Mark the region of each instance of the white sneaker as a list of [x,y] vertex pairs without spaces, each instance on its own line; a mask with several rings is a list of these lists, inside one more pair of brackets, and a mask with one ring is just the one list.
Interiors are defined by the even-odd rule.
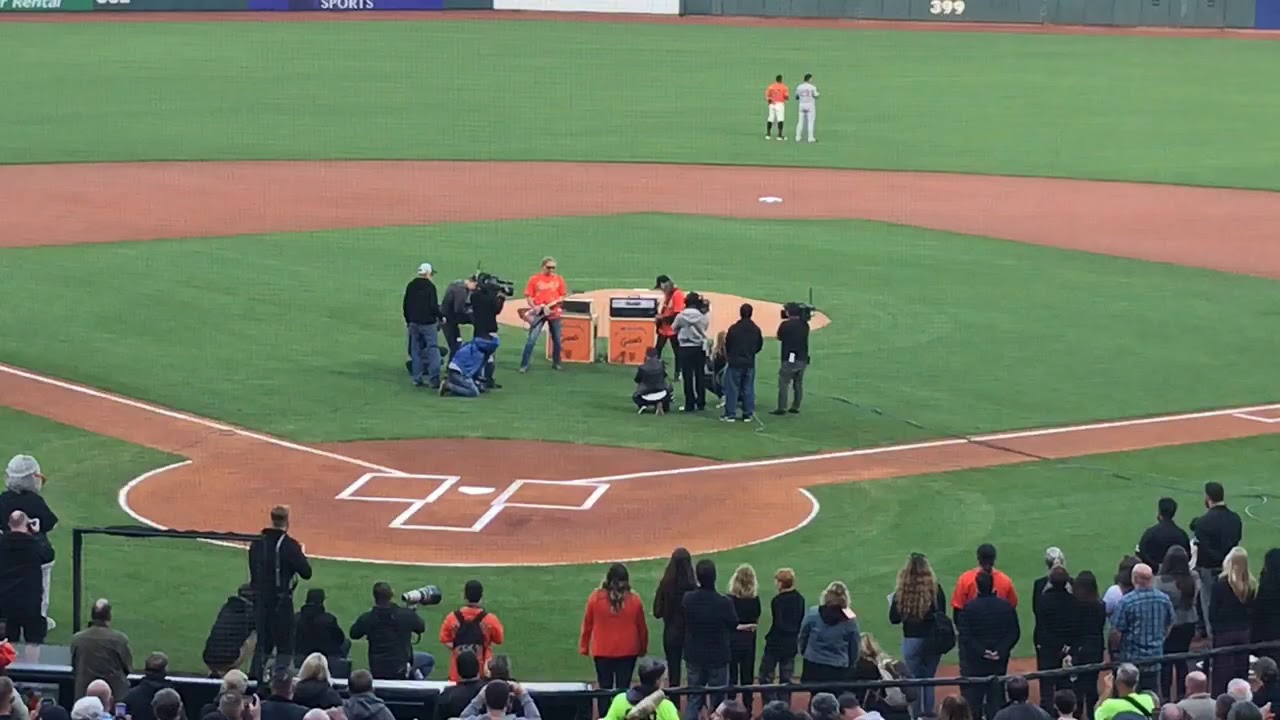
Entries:
[[812,143],[816,142],[816,140],[815,138],[811,138],[807,141],[810,143]]
[[57,623],[51,618],[45,618],[47,625],[47,630],[50,631],[54,630],[57,626]]
[[778,141],[785,141],[785,137],[781,136],[777,137]]
[[765,138],[767,140],[771,140],[772,138],[772,136],[770,135],[766,135]]

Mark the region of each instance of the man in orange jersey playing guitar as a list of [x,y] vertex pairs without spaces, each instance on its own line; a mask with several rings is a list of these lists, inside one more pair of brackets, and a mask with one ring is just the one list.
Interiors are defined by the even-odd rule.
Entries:
[[768,110],[765,140],[771,139],[772,125],[776,122],[778,130],[777,139],[781,141],[785,140],[783,128],[784,126],[786,102],[789,98],[789,89],[783,82],[783,75],[777,75],[774,82],[767,87],[765,94]]
[[563,312],[563,302],[568,294],[567,286],[562,276],[557,275],[557,261],[550,256],[542,259],[541,271],[530,278],[526,286],[525,293],[528,308],[522,316],[529,325],[529,333],[522,357],[519,372],[524,373],[528,371],[533,351],[544,325],[549,327],[553,351],[553,369],[561,370],[561,319]]

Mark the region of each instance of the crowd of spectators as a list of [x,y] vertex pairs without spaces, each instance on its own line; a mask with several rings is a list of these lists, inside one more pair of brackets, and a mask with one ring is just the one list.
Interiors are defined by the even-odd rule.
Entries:
[[[1177,502],[1160,499],[1156,521],[1119,565],[1112,585],[1103,592],[1093,571],[1071,572],[1060,548],[1045,549],[1045,572],[1029,584],[1037,670],[1071,669],[1111,660],[1121,665],[1113,672],[1064,672],[1038,680],[1038,703],[1025,676],[1007,676],[1011,653],[1024,633],[1016,610],[1020,598],[1014,580],[997,568],[997,548],[984,542],[976,551],[976,566],[958,576],[950,597],[924,553],[910,553],[888,598],[888,621],[902,630],[899,660],[861,628],[845,582],[831,581],[812,605],[798,590],[795,570],[783,567],[772,574],[774,590],[765,613],[755,568],[739,565],[721,590],[716,563],[674,550],[653,596],[652,616],[662,622],[661,658],[650,655],[648,616],[623,564],[613,564],[586,602],[578,650],[594,662],[599,688],[618,692],[599,700],[596,713],[607,720],[751,719],[759,693],[762,720],[881,720],[888,717],[969,720],[1261,720],[1270,716],[1280,695],[1279,651],[1220,653],[1202,665],[1162,659],[1201,642],[1217,648],[1280,640],[1280,548],[1266,553],[1259,583],[1250,570],[1240,517],[1228,508],[1221,484],[1205,485],[1206,512],[1185,531],[1177,524]],[[216,701],[200,711],[199,720],[392,720],[391,711],[373,692],[373,681],[430,678],[436,659],[413,646],[428,629],[415,608],[398,605],[391,585],[379,581],[372,588],[373,606],[347,630],[325,606],[325,591],[312,587],[296,611],[292,597],[298,581],[313,575],[302,545],[288,535],[289,510],[279,506],[249,556],[253,578],[219,609],[203,653],[207,667],[222,683]],[[449,654],[448,686],[438,698],[435,720],[541,718],[533,696],[511,677],[509,657],[493,652],[506,636],[503,624],[483,606],[484,586],[474,579],[465,584],[461,606],[445,615],[438,638]],[[47,536],[58,520],[40,495],[45,479],[34,457],[17,456],[8,465],[0,506],[6,521],[0,543],[0,616],[7,639],[39,645],[47,632],[47,570],[54,558]],[[133,720],[187,720],[163,652],[147,656],[139,684],[128,686],[134,659],[128,637],[112,626],[112,606],[105,598],[92,604],[89,625],[70,641],[76,700],[66,720],[106,720],[120,704]],[[937,700],[933,687],[892,686],[812,695],[806,710],[795,711],[788,687],[798,675],[804,683],[854,687],[851,683],[933,677],[954,648],[961,675],[992,680],[962,684],[960,695]],[[0,675],[0,720],[27,720],[28,711],[11,681]],[[260,658],[275,655],[260,702],[242,670],[256,651]],[[352,640],[368,639],[368,670],[349,671]],[[64,720],[61,708],[41,706],[38,720]],[[349,680],[346,699],[334,687],[335,667]],[[705,692],[668,696],[665,687],[707,688]],[[0,666],[13,661],[13,647],[0,643]],[[768,688],[728,694],[721,688],[754,684]]]

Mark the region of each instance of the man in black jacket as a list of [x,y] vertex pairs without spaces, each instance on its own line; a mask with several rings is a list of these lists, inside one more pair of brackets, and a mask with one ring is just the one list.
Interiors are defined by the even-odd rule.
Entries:
[[173,684],[167,680],[167,670],[168,658],[164,653],[156,652],[147,657],[144,667],[144,675],[141,681],[128,692],[121,700],[127,708],[131,720],[155,720],[152,702],[158,692],[167,688],[173,688]]
[[202,659],[214,677],[222,677],[232,669],[238,669],[242,667],[250,651],[247,641],[256,628],[257,620],[252,599],[254,590],[250,584],[243,584],[236,595],[229,597],[220,609],[212,626],[203,651]]
[[[808,349],[809,326],[799,306],[794,303],[788,303],[785,307],[786,319],[778,326],[777,337],[781,344],[781,363],[779,375],[778,404],[772,415],[782,415],[786,413],[798,414],[803,396],[803,377],[810,360]],[[793,399],[788,410],[788,390],[794,388]]]
[[[480,284],[471,295],[471,316],[473,328],[473,338],[498,334],[498,317],[505,305],[506,296],[490,285]],[[483,376],[486,387],[496,389],[502,387],[493,380],[496,366],[496,353],[487,360]]]
[[393,593],[391,586],[384,582],[378,582],[373,587],[374,608],[359,617],[351,627],[350,635],[353,640],[368,638],[368,654],[369,668],[375,679],[422,679],[428,676],[434,666],[434,658],[426,652],[413,652],[413,636],[425,633],[425,623],[415,611],[397,605],[392,601]]
[[[1239,515],[1226,506],[1224,487],[1218,482],[1207,482],[1204,488],[1206,513],[1196,520],[1195,531],[1196,543],[1195,566],[1201,581],[1201,588],[1212,588],[1221,572],[1226,555],[1234,547],[1240,544],[1242,537],[1242,522]],[[1201,591],[1200,596],[1206,635],[1212,638],[1212,628],[1209,622],[1209,600],[1212,593]],[[1158,569],[1158,565],[1151,566]]]
[[447,287],[441,300],[440,308],[444,322],[443,327],[446,342],[451,356],[456,353],[461,344],[461,325],[472,323],[471,310],[471,296],[476,287],[475,276],[451,282]]
[[[4,521],[16,510],[24,511],[33,524],[33,534],[43,541],[48,542],[48,535],[58,524],[59,518],[49,507],[42,495],[43,486],[47,481],[36,459],[29,455],[21,454],[13,457],[6,467],[4,492],[0,494],[0,531],[4,531]],[[49,601],[53,562],[48,562],[42,568],[42,591],[41,614],[46,620],[47,627],[51,629],[56,626],[48,616]]]
[[325,609],[325,590],[313,587],[307,591],[305,602],[295,617],[295,652],[300,658],[315,653],[319,653],[331,659],[348,657],[350,643],[334,615]]
[[256,657],[264,661],[277,650],[277,665],[287,667],[292,658],[294,634],[293,625],[294,612],[293,593],[298,579],[311,580],[312,569],[300,543],[288,534],[290,509],[278,505],[270,511],[272,526],[262,531],[263,538],[251,544],[249,552],[250,571],[259,617],[259,632]]
[[440,318],[437,290],[432,282],[433,270],[431,263],[422,263],[418,269],[417,276],[407,284],[403,301],[403,316],[408,331],[412,382],[416,386],[423,386],[424,362],[427,376],[426,384],[435,390],[439,387],[441,362],[437,339],[437,324]]
[[[1003,676],[1007,670],[1010,652],[1021,636],[1017,614],[1012,604],[995,594],[992,573],[985,571],[977,574],[975,581],[978,596],[965,605],[957,623],[961,676]],[[991,719],[1003,704],[1003,688],[997,683],[968,685],[962,687],[962,694],[968,702],[976,720]]]
[[484,681],[480,677],[480,664],[476,655],[468,649],[457,654],[456,666],[460,681],[442,690],[436,702],[435,715],[436,720],[451,720],[459,717],[484,686]]
[[736,421],[738,401],[742,403],[743,421],[748,422],[753,419],[755,404],[754,382],[755,378],[755,357],[763,348],[762,332],[752,319],[753,306],[745,302],[740,308],[740,320],[727,330],[725,342],[726,364],[724,383],[725,409],[721,421],[732,422]]
[[270,696],[261,703],[260,720],[302,720],[309,709],[293,701],[294,682],[291,674],[286,668],[274,672],[270,681]]
[[1137,547],[1137,555],[1142,562],[1157,569],[1162,565],[1166,553],[1171,547],[1180,546],[1190,555],[1190,542],[1188,534],[1174,523],[1174,518],[1178,508],[1177,503],[1173,498],[1165,497],[1158,501],[1157,523],[1146,530],[1142,536]]
[[42,644],[47,634],[46,622],[41,612],[42,590],[42,565],[54,562],[54,549],[45,539],[37,535],[33,521],[22,510],[15,510],[8,515],[7,532],[0,539],[0,616],[7,620],[8,639],[16,642],[23,641],[29,644]]
[[[684,658],[687,665],[687,686],[715,687],[727,685],[731,655],[730,648],[731,637],[738,625],[738,618],[731,599],[716,591],[716,567],[713,561],[705,559],[698,562],[695,572],[699,588],[685,594],[682,602],[685,624]],[[684,711],[683,720],[698,720],[706,695],[691,695]],[[723,694],[715,694],[710,698],[710,708],[716,708],[723,699]]]
[[[1049,572],[1046,585],[1036,598],[1033,608],[1035,619],[1033,635],[1036,649],[1038,671],[1062,668],[1080,634],[1077,626],[1079,614],[1079,604],[1070,589],[1071,576],[1063,565],[1055,565]],[[1053,710],[1053,696],[1058,689],[1071,689],[1070,677],[1040,679],[1040,703],[1046,712]]]

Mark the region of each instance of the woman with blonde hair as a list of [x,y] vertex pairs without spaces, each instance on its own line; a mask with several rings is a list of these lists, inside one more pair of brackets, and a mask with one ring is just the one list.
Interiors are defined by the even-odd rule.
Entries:
[[[750,564],[741,564],[736,570],[730,583],[729,594],[738,617],[739,623],[731,639],[731,658],[729,666],[729,685],[750,685],[754,678],[757,631],[762,609],[758,594],[757,575]],[[743,695],[742,702],[749,713],[753,708],[753,694],[748,692]],[[737,698],[729,695],[730,700]]]
[[[934,678],[942,656],[930,648],[929,640],[933,632],[937,613],[946,611],[946,596],[926,556],[920,553],[912,553],[898,574],[896,588],[890,602],[889,620],[893,625],[902,625],[902,658],[912,678]],[[922,687],[911,714],[915,717],[932,716],[935,711],[935,691],[933,687]]]
[[799,637],[799,650],[804,660],[802,682],[809,683],[838,682],[849,679],[859,655],[860,633],[856,615],[850,608],[848,587],[842,582],[834,580],[823,593],[821,604],[810,608],[801,626]]
[[328,660],[324,654],[312,653],[306,657],[300,668],[292,701],[307,708],[324,710],[342,706],[342,698],[333,687]]
[[[1247,551],[1242,546],[1236,546],[1229,551],[1224,560],[1222,571],[1211,590],[1209,606],[1209,624],[1212,629],[1212,644],[1214,648],[1246,644],[1250,641],[1250,623],[1252,607],[1257,588],[1256,581],[1249,572]],[[1249,652],[1240,654],[1220,655],[1214,657],[1212,663],[1212,684],[1215,694],[1226,693],[1228,683],[1235,678],[1247,678],[1249,670]]]

